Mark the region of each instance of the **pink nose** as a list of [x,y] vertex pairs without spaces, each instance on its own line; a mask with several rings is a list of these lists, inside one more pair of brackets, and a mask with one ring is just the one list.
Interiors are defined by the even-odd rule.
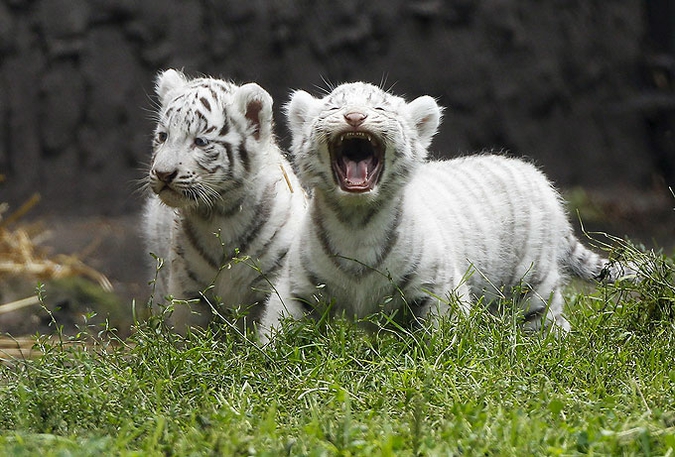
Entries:
[[358,127],[359,126],[363,123],[367,116],[366,114],[358,112],[349,112],[351,113],[344,114],[344,117],[348,124],[349,124],[354,127]]

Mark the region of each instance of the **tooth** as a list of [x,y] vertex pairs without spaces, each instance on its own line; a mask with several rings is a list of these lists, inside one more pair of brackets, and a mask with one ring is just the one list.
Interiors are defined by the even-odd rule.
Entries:
[[340,140],[341,142],[344,141],[345,137],[344,133],[342,136],[341,134]]
[[370,135],[367,135],[367,138],[370,143],[372,140],[372,139]]

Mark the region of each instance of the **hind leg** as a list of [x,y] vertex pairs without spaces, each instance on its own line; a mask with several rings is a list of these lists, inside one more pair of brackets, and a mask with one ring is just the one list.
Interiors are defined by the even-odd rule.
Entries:
[[525,318],[525,322],[523,328],[530,331],[537,332],[544,328],[548,330],[553,330],[561,334],[567,333],[570,329],[570,325],[563,315],[564,300],[561,290],[564,284],[563,278],[557,271],[553,271],[539,284],[527,293],[523,302],[523,309]]

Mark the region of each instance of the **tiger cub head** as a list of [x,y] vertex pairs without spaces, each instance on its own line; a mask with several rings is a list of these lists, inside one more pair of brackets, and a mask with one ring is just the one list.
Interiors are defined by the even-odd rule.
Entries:
[[400,188],[411,171],[426,158],[427,150],[440,122],[442,110],[431,96],[422,96],[409,103],[369,83],[355,82],[339,85],[323,98],[316,98],[304,91],[296,91],[285,108],[293,140],[292,148],[299,175],[306,187],[320,190],[337,198],[375,200],[390,193],[384,189]]
[[166,205],[177,208],[212,208],[228,197],[227,193],[248,183],[259,168],[270,145],[274,142],[272,130],[272,98],[264,89],[253,83],[238,86],[232,83],[208,77],[189,79],[181,72],[172,69],[159,73],[156,82],[156,92],[160,105],[153,142],[153,153],[149,175],[149,186]]

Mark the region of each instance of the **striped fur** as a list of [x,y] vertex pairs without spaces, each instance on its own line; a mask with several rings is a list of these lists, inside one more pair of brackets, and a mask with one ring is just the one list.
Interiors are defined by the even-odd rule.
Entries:
[[[213,78],[188,79],[180,72],[168,70],[158,75],[157,92],[160,103],[148,181],[153,193],[146,203],[145,230],[149,250],[166,261],[156,283],[155,299],[160,300],[167,295],[180,299],[196,298],[213,283],[207,295],[214,304],[222,301],[224,308],[239,308],[248,311],[250,319],[257,320],[260,308],[270,290],[266,279],[274,279],[287,252],[291,237],[297,230],[298,214],[305,212],[305,197],[291,169],[275,142],[272,130],[272,100],[268,93],[254,83],[241,86]],[[173,319],[180,330],[185,325],[206,325],[212,315],[203,305],[197,314],[182,306],[176,306]],[[235,256],[248,256],[257,263],[264,276],[246,263],[232,261]]]
[[268,328],[276,326],[280,315],[300,316],[309,309],[331,303],[332,312],[360,318],[381,311],[408,314],[415,318],[448,311],[448,297],[455,297],[466,310],[483,295],[488,301],[509,294],[517,285],[528,328],[537,329],[550,323],[566,331],[570,326],[563,316],[563,299],[561,291],[570,272],[587,279],[600,278],[607,274],[607,261],[584,247],[574,236],[560,196],[541,172],[525,161],[497,155],[481,155],[442,161],[427,160],[427,149],[443,114],[433,98],[424,96],[409,103],[365,82],[340,85],[321,100],[301,91],[295,93],[286,110],[293,137],[292,150],[301,182],[312,190],[308,214],[304,217],[299,237],[293,241],[276,295],[270,297],[263,324]]

